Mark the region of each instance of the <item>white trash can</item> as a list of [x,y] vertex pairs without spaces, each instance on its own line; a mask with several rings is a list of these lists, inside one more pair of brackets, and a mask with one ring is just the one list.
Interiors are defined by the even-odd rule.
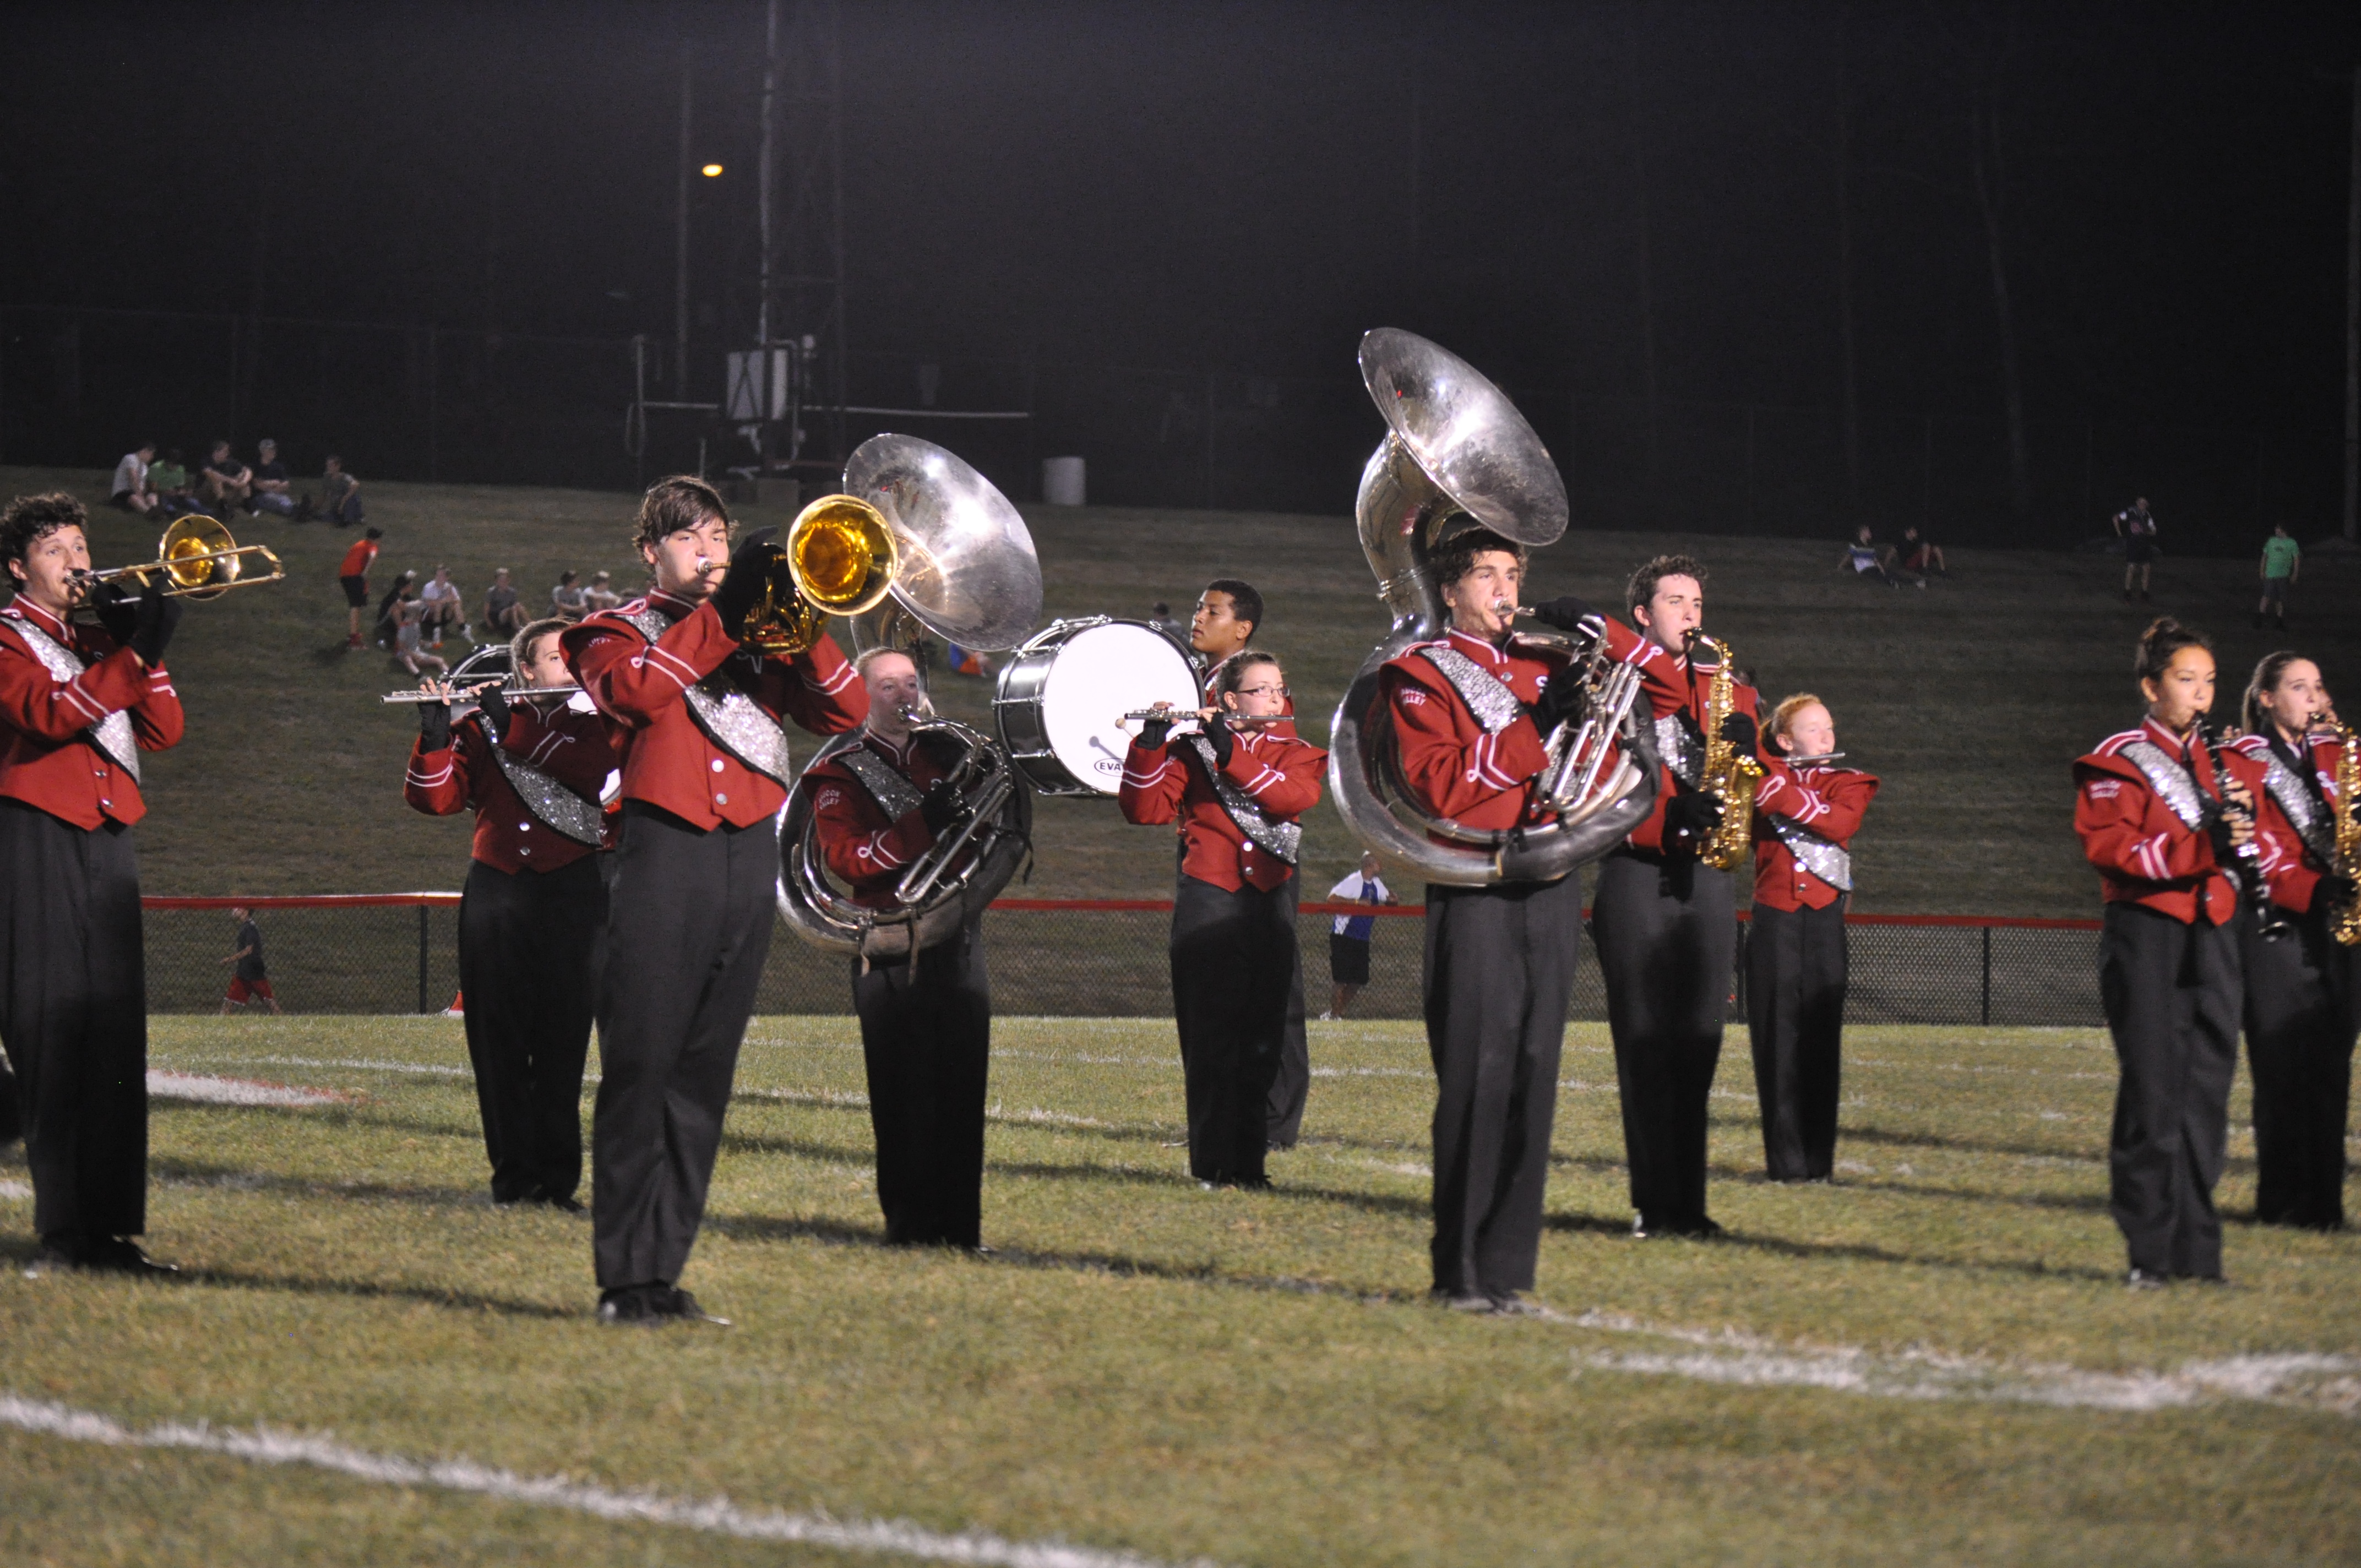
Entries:
[[1048,505],[1078,507],[1086,504],[1085,463],[1083,456],[1053,456],[1043,461],[1043,496]]

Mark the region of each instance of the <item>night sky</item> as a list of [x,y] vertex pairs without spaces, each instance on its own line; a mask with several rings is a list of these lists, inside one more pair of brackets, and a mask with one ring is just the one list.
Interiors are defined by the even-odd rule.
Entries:
[[[1842,397],[1840,217],[1849,218],[1858,394],[1864,406],[1986,415],[2004,393],[1991,250],[1971,157],[1981,112],[2030,423],[2046,443],[2086,412],[2334,437],[2341,415],[2347,148],[2361,9],[2349,5],[947,5],[893,0],[843,7],[843,170],[851,349],[952,365],[993,356],[1337,378],[1361,329],[1385,322],[1427,332],[1510,382],[1633,398],[1660,397],[1834,406]],[[576,4],[15,7],[0,25],[11,77],[0,107],[0,303],[166,308],[596,334],[672,334],[673,206],[682,40],[696,50],[697,153],[729,170],[695,185],[699,374],[749,327],[760,5]]]

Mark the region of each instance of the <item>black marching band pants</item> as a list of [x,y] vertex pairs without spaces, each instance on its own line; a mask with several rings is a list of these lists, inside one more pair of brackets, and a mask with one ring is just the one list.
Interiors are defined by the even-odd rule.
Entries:
[[705,831],[643,802],[627,802],[610,900],[598,1008],[601,1078],[594,1115],[593,1232],[598,1280],[602,1288],[678,1281],[702,1217],[739,1052],[772,938],[778,863],[776,820]]
[[1287,999],[1284,1033],[1279,1067],[1269,1095],[1267,1142],[1272,1148],[1290,1149],[1298,1142],[1308,1096],[1310,1075],[1301,957],[1299,944]]
[[1828,1179],[1831,1176],[1839,1117],[1841,1029],[1847,986],[1846,895],[1824,908],[1786,911],[1754,904],[1745,949],[1750,1038],[1760,1102],[1767,1174],[1777,1181]]
[[1202,1181],[1258,1183],[1264,1181],[1269,1102],[1282,1052],[1290,979],[1298,963],[1295,927],[1298,879],[1293,876],[1268,893],[1246,885],[1234,893],[1185,874],[1178,882],[1170,936],[1170,957],[1178,1034],[1184,1067],[1191,1174]]
[[860,1020],[876,1150],[877,1189],[889,1244],[979,1245],[991,1022],[987,973],[980,928],[971,925],[910,959],[851,961],[853,1004]]
[[1426,1034],[1438,1084],[1433,1129],[1434,1233],[1432,1244],[1433,1287],[1447,1295],[1500,1297],[1533,1287],[1566,1013],[1579,955],[1581,895],[1578,875],[1550,883],[1510,883],[1472,888],[1428,884],[1422,984]]
[[1690,1225],[1707,1219],[1708,1108],[1719,1053],[1735,957],[1735,916],[1731,873],[1699,865],[1694,859],[1621,850],[1601,860],[1591,925],[1602,968],[1618,1076],[1632,1203],[1650,1227]]
[[2183,922],[2134,904],[2116,902],[2104,908],[2101,944],[2102,1000],[2119,1061],[2120,1080],[2111,1136],[2111,1211],[2125,1238],[2131,1266],[2159,1277],[2217,1277],[2222,1271],[2222,1233],[2212,1195],[2224,1168],[2229,1092],[2235,1070],[2242,1003],[2240,957],[2235,927]]
[[2254,1121],[2258,1175],[2256,1218],[2265,1223],[2334,1230],[2343,1224],[2346,1130],[2356,1030],[2356,968],[2361,950],[2340,947],[2329,933],[2327,911],[2317,905],[2307,915],[2288,916],[2294,928],[2279,941],[2263,940],[2250,926],[2242,926],[2245,1030],[2254,1085]]
[[478,861],[471,862],[459,915],[459,967],[467,1040],[474,1072],[495,1201],[570,1200],[579,1187],[582,1161],[579,1099],[598,987],[607,896],[595,853],[551,872],[506,872]]
[[135,843],[130,829],[113,824],[87,831],[14,799],[0,799],[0,1041],[13,1068],[27,1164],[35,1190],[35,1231],[43,1237],[114,1238],[143,1233],[148,1130],[143,930]]

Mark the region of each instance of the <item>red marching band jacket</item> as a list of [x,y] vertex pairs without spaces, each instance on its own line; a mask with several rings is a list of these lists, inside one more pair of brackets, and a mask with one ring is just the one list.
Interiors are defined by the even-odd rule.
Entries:
[[[853,902],[866,908],[895,908],[895,890],[910,865],[933,845],[936,836],[916,806],[892,817],[839,753],[808,767],[798,781],[811,799],[816,835],[829,872],[850,886]],[[921,735],[901,749],[873,733],[863,735],[861,743],[873,757],[907,780],[917,797],[950,773]]]
[[2127,749],[2146,742],[2194,776],[2197,788],[2218,801],[2222,776],[2215,764],[2261,792],[2245,760],[2231,752],[2184,741],[2150,718],[2138,729],[2113,735],[2073,764],[2077,789],[2075,824],[2087,860],[2101,874],[2104,902],[2136,904],[2185,923],[2227,924],[2236,914],[2237,891],[2214,855],[2211,839],[2202,827],[2192,827],[2161,796]]
[[[568,865],[598,849],[555,829],[523,801],[495,756],[483,716],[478,711],[454,722],[450,745],[427,751],[423,738],[414,743],[404,781],[404,799],[412,808],[430,815],[452,815],[471,806],[477,814],[471,857],[502,872],[549,872]],[[506,742],[500,747],[511,759],[543,773],[577,796],[597,815],[601,788],[618,761],[605,719],[566,706],[546,715],[522,701],[512,705]]]
[[[750,827],[776,813],[785,799],[785,785],[747,765],[708,736],[689,711],[685,693],[727,665],[732,683],[774,720],[791,719],[812,734],[833,735],[851,729],[866,717],[867,695],[858,674],[826,634],[805,653],[775,658],[740,649],[710,604],[653,592],[648,598],[592,615],[563,634],[562,647],[577,679],[613,728],[622,773],[621,798],[657,806],[697,828]],[[628,618],[653,610],[671,623],[653,641]]]
[[[1536,797],[1536,781],[1548,763],[1545,740],[1530,715],[1521,715],[1497,731],[1488,731],[1422,648],[1455,651],[1499,681],[1522,703],[1530,706],[1569,661],[1556,647],[1510,637],[1505,648],[1455,629],[1445,638],[1411,648],[1385,665],[1380,674],[1380,702],[1392,718],[1402,783],[1427,813],[1473,829],[1502,831],[1540,822],[1546,817]],[[1606,622],[1606,654],[1639,668],[1647,702],[1656,714],[1667,713],[1678,700],[1677,666],[1662,650],[1611,619]]]
[[[1250,840],[1224,807],[1208,778],[1203,759],[1187,736],[1171,736],[1163,747],[1148,748],[1135,740],[1126,754],[1117,801],[1126,820],[1139,826],[1178,821],[1183,846],[1182,873],[1234,893],[1247,885],[1268,892],[1285,883],[1296,868]],[[1292,823],[1319,800],[1327,752],[1272,728],[1236,731],[1224,777],[1275,823]]]
[[[2336,813],[2351,806],[2338,798],[2334,775],[2343,751],[2340,740],[2326,737],[2308,737],[2296,750],[2310,782],[2289,765],[2263,735],[2239,737],[2231,746],[2262,781],[2251,784],[2257,801],[2257,836],[2262,871],[2270,902],[2293,914],[2305,914],[2311,911],[2320,881],[2331,867],[2323,855],[2333,850]],[[2304,815],[2310,832],[2299,828],[2281,792],[2294,793],[2296,809]]]
[[[82,829],[95,829],[107,820],[134,826],[147,812],[137,780],[103,748],[91,730],[115,713],[126,715],[129,744],[145,752],[169,749],[181,740],[185,720],[166,668],[143,669],[137,658],[101,628],[61,620],[20,597],[0,611],[10,634],[0,637],[0,795],[22,801]],[[35,651],[31,636],[43,635],[70,650],[85,667],[69,678],[54,673]]]
[[1862,771],[1821,766],[1795,769],[1784,761],[1773,761],[1757,786],[1752,836],[1755,872],[1752,904],[1784,911],[1826,908],[1850,891],[1828,881],[1806,865],[1780,830],[1783,823],[1797,833],[1810,854],[1808,835],[1846,851],[1881,784],[1878,778]]
[[[1681,729],[1705,741],[1704,726],[1711,677],[1719,669],[1719,663],[1701,663],[1687,656],[1674,656],[1648,642],[1653,658],[1642,667],[1648,695],[1654,707],[1662,766],[1656,800],[1651,815],[1626,840],[1631,848],[1662,855],[1666,808],[1675,792],[1675,773],[1665,740],[1671,729],[1666,721],[1678,722],[1678,715],[1686,713],[1691,722]],[[1731,711],[1760,720],[1759,693],[1751,685],[1734,684]]]

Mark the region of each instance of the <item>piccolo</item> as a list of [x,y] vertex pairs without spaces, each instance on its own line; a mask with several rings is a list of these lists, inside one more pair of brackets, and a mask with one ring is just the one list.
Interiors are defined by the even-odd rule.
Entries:
[[1159,721],[1170,724],[1186,721],[1208,722],[1216,717],[1220,717],[1230,729],[1257,728],[1292,720],[1290,715],[1247,715],[1212,708],[1186,709],[1151,707],[1126,712],[1119,717],[1122,722],[1143,722]]
[[584,689],[573,684],[542,686],[504,685],[500,681],[488,681],[440,693],[416,687],[390,693],[380,698],[381,703],[423,705],[432,703],[452,703],[468,700],[496,686],[511,700],[548,696],[572,696]]

